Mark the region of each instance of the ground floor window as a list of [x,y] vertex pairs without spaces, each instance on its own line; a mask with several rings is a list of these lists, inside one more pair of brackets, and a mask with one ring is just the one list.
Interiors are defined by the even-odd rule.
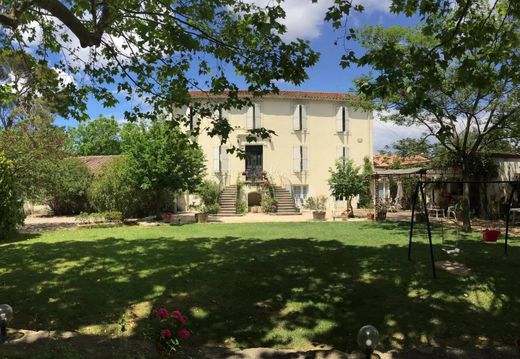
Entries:
[[294,185],[293,184],[292,189],[294,200],[296,205],[300,207],[304,205],[308,194],[308,185]]

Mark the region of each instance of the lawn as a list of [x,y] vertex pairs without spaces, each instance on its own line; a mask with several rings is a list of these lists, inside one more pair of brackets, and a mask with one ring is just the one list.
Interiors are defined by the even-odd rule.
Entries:
[[[511,345],[520,334],[520,283],[516,276],[520,271],[520,244],[513,239],[508,258],[503,256],[503,246],[480,243],[476,234],[458,242],[463,252],[453,259],[471,268],[471,276],[464,277],[439,270],[437,280],[432,279],[426,242],[421,240],[415,244],[412,263],[407,260],[407,224],[389,223],[347,222],[332,223],[221,224],[67,230],[25,236],[14,242],[0,244],[0,302],[11,303],[17,312],[13,327],[28,329],[75,330],[84,333],[115,337],[123,335],[120,330],[122,319],[129,330],[124,334],[140,336],[151,308],[165,305],[187,311],[194,336],[192,345],[223,345],[241,347],[284,347],[308,349],[320,344],[350,351],[356,348],[355,335],[360,326],[369,323],[375,325],[382,334],[382,350],[423,345],[449,345],[463,348],[493,342]],[[435,252],[439,259],[443,259],[438,229],[434,232]]]

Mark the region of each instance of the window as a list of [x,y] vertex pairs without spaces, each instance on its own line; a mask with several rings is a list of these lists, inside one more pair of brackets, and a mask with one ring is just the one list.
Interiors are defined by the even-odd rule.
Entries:
[[192,132],[196,129],[196,125],[194,116],[193,109],[190,107],[188,107],[187,111],[187,115],[189,119],[189,126],[190,132]]
[[349,148],[344,146],[338,146],[340,147],[336,147],[336,160],[342,159],[343,160],[343,164],[348,158],[349,160]]
[[293,114],[293,127],[294,131],[303,131],[307,130],[307,113],[306,108],[303,104],[299,104],[295,106]]
[[336,129],[338,133],[343,133],[348,131],[349,123],[348,108],[344,106],[340,106],[338,109],[336,119]]
[[293,171],[296,173],[300,173],[308,170],[308,154],[307,147],[305,146],[294,146],[293,149]]
[[246,129],[250,130],[251,129],[257,129],[262,127],[261,118],[261,112],[260,105],[258,104],[254,104],[254,105],[248,108],[246,115]]
[[229,158],[227,150],[227,147],[223,146],[215,146],[213,152],[213,169],[214,173],[219,173],[228,172],[229,168]]
[[298,207],[304,206],[308,193],[308,185],[293,185],[292,188],[292,192],[295,203]]

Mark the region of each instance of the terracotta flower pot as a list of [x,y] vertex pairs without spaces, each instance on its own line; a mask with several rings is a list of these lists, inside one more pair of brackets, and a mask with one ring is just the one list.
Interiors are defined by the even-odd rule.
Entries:
[[170,223],[173,217],[173,213],[171,212],[164,212],[163,215],[163,221],[167,223]]
[[313,216],[313,219],[316,220],[325,220],[326,216],[326,212],[324,211],[314,211],[312,212]]
[[367,219],[373,221],[375,217],[374,213],[367,213]]
[[196,222],[199,223],[207,223],[208,219],[208,213],[196,213],[195,216]]

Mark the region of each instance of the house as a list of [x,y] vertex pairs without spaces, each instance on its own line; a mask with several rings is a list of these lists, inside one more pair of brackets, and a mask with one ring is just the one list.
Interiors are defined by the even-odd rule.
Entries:
[[[328,186],[329,170],[338,158],[348,158],[353,160],[356,165],[362,165],[364,156],[372,159],[373,135],[373,117],[371,112],[355,109],[348,105],[349,95],[338,93],[291,91],[281,91],[276,94],[269,94],[255,100],[252,107],[220,112],[220,116],[225,116],[234,130],[230,135],[227,144],[222,145],[218,137],[210,137],[205,131],[201,131],[196,140],[205,154],[209,178],[219,182],[223,188],[235,186],[238,180],[247,182],[248,206],[258,205],[257,189],[253,183],[258,174],[265,172],[270,180],[279,188],[285,189],[294,199],[297,206],[301,205],[308,196],[324,195],[329,197],[329,206],[333,203]],[[248,130],[261,127],[273,130],[277,134],[268,139],[259,139],[255,142],[247,142]],[[224,95],[213,95],[200,91],[192,91],[191,98],[198,102],[222,100]],[[231,143],[247,153],[246,159],[241,159],[227,151]],[[200,126],[205,127],[210,126],[210,119],[202,119]],[[248,92],[240,92],[239,96],[248,96]],[[190,109],[184,109],[188,117]]]

